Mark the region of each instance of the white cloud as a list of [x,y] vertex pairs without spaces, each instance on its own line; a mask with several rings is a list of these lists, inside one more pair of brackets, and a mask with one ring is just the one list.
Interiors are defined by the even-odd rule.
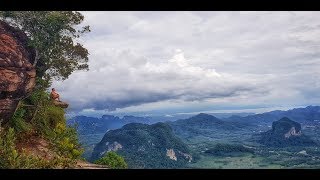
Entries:
[[184,109],[193,109],[206,108],[210,106],[238,106],[290,106],[306,104],[316,104],[320,98],[316,94],[320,89],[320,55],[319,51],[320,41],[320,12],[314,12],[83,12],[85,19],[84,23],[91,26],[92,32],[80,40],[90,51],[90,72],[76,72],[66,81],[52,84],[60,91],[63,98],[71,103],[72,109],[105,109],[121,111],[134,111],[173,108]]
[[67,80],[63,82],[57,82],[53,85],[61,89],[63,96],[71,103],[73,108],[78,109],[94,108],[98,110],[102,109],[115,110],[115,108],[121,108],[129,106],[168,100],[183,100],[187,101],[202,100],[209,98],[239,95],[243,91],[247,91],[253,89],[252,83],[249,79],[243,80],[228,74],[219,74],[213,69],[206,69],[192,65],[186,60],[182,51],[178,49],[171,59],[164,63],[154,63],[127,50],[123,51],[111,50],[105,50],[100,59],[106,58],[111,62],[102,61],[98,61],[90,63],[91,70],[88,72],[76,72]]

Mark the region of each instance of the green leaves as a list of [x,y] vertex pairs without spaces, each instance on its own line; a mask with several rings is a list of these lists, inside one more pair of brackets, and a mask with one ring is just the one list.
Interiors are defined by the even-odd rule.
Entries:
[[[65,112],[62,108],[54,106],[50,100],[48,93],[43,90],[36,90],[27,98],[21,101],[21,105],[17,110],[10,122],[10,126],[0,130],[0,168],[40,168],[73,167],[78,159],[80,158],[83,152],[78,141],[77,133],[75,128],[66,126]],[[34,137],[41,137],[50,144],[49,151],[53,157],[53,159],[46,159],[44,156],[36,157],[28,152],[18,151],[16,147],[16,143],[20,143],[26,141],[26,138],[30,138],[30,133]]]
[[83,21],[84,17],[81,13],[70,11],[0,11],[0,19],[1,19],[7,22],[11,25],[21,29],[26,33],[30,40],[29,44],[37,50],[38,54],[36,62],[37,76],[41,78],[46,77],[47,81],[49,81],[53,78],[63,80],[67,79],[72,72],[76,70],[88,70],[88,50],[81,44],[74,42],[85,33],[90,32],[90,26],[85,26],[81,28],[76,27]]
[[110,151],[111,152],[106,153],[103,157],[96,161],[94,162],[97,164],[106,165],[111,168],[116,169],[124,169],[128,168],[127,164],[124,159],[124,158],[120,156],[114,152]]
[[18,108],[17,110],[9,122],[11,127],[13,127],[16,132],[19,133],[29,131],[31,129],[31,125],[24,120],[24,116],[26,112],[26,110],[22,108]]
[[[51,84],[53,78],[62,80],[67,79],[72,72],[76,70],[88,70],[88,59],[89,51],[81,44],[76,41],[85,33],[90,32],[89,25],[82,28],[78,26],[83,21],[84,17],[81,13],[72,11],[0,11],[0,19],[25,32],[28,37],[28,46],[35,48],[36,52],[35,64],[37,73],[36,87],[30,96],[21,102],[26,105],[19,107],[10,123],[11,128],[0,131],[0,168],[25,168],[62,167],[67,167],[72,166],[82,153],[75,128],[70,127],[66,127],[66,121],[64,115],[64,110],[53,105],[46,90]],[[49,162],[43,157],[34,157],[29,154],[17,151],[15,145],[16,137],[18,137],[17,141],[21,141],[21,135],[26,134],[29,129],[37,136],[41,136],[50,142],[51,148],[57,156]],[[18,133],[16,136],[14,132]]]

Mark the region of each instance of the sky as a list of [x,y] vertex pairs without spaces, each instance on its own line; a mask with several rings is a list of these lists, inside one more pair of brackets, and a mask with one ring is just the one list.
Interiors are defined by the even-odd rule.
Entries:
[[320,12],[291,12],[287,11],[279,12],[232,12],[226,11],[212,12],[162,11],[156,12],[126,11],[92,12],[81,12],[85,18],[82,25],[90,25],[91,32],[81,37],[79,41],[89,50],[89,71],[75,71],[66,81],[55,81],[52,86],[60,93],[61,99],[70,103],[69,111],[78,114],[115,114],[119,113],[148,115],[157,114],[172,115],[182,113],[209,112],[259,112],[277,109],[287,109],[312,105],[320,105]]

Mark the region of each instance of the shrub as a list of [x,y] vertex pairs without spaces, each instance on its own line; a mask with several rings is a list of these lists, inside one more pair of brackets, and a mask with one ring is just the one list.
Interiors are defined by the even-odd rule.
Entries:
[[96,164],[106,165],[111,168],[118,169],[124,169],[128,167],[126,162],[125,162],[124,158],[120,156],[114,152],[110,151],[111,152],[106,153],[103,157],[95,161]]
[[[80,146],[75,128],[71,127],[66,127],[66,122],[64,109],[57,107],[50,101],[48,93],[43,90],[39,89],[33,92],[29,97],[21,101],[21,105],[16,111],[14,115],[9,122],[8,127],[1,132],[0,141],[0,168],[39,168],[72,167],[81,156],[83,151]],[[15,146],[16,142],[24,141],[27,135],[36,136],[40,136],[50,142],[50,151],[53,151],[55,155],[50,161],[42,157],[36,157],[21,150],[18,152]],[[16,136],[15,133],[19,133]]]
[[53,149],[61,156],[65,158],[69,158],[69,160],[73,162],[76,159],[80,158],[83,152],[78,141],[77,133],[75,128],[71,127],[66,127],[66,122],[64,109],[56,106],[51,102],[49,98],[49,94],[42,90],[38,90],[33,93],[29,98],[31,103],[36,103],[38,113],[37,111],[32,123],[35,129],[39,135],[42,135],[51,142]]
[[10,127],[14,128],[14,130],[18,133],[29,131],[31,129],[31,125],[24,120],[24,118],[23,118],[26,112],[26,110],[22,108],[18,108],[16,112],[14,114],[10,121],[9,120]]
[[49,123],[51,127],[51,128],[55,128],[56,127],[58,123],[65,123],[66,119],[65,121],[64,113],[65,114],[63,109],[59,107],[57,107],[53,105],[49,106],[48,106],[46,110],[47,111],[46,116],[47,114],[47,120]]
[[54,133],[52,138],[51,139],[58,153],[61,155],[71,159],[79,159],[81,156],[83,152],[84,151],[80,148],[80,144],[78,142],[78,138],[77,133],[75,128],[71,127],[67,127],[66,128],[65,123],[59,123],[52,133]]

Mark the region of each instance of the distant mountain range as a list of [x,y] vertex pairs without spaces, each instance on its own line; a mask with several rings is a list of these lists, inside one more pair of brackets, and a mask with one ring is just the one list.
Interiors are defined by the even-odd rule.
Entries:
[[83,135],[88,134],[94,134],[105,133],[109,130],[121,128],[124,125],[130,123],[136,123],[151,124],[151,122],[150,118],[143,117],[129,116],[125,116],[122,118],[116,117],[118,116],[108,115],[104,115],[100,118],[91,117],[83,116],[76,116],[68,120],[67,123],[70,125],[77,125],[77,127],[79,134]]
[[[197,154],[193,153],[194,149],[190,150],[190,146],[196,149],[197,144],[219,143],[223,145],[211,147],[207,150],[203,149],[206,154],[217,155],[217,154],[252,153],[242,144],[245,142],[259,147],[263,145],[267,147],[313,146],[317,140],[318,134],[317,130],[320,126],[320,106],[309,106],[305,108],[298,108],[286,111],[273,111],[265,113],[245,116],[232,116],[228,118],[220,118],[207,114],[203,113],[187,118],[178,120],[152,124],[153,120],[146,117],[126,116],[122,118],[111,115],[105,115],[100,118],[95,118],[83,116],[78,116],[68,120],[68,124],[78,124],[78,131],[80,139],[86,150],[85,157],[92,160],[99,159],[106,151],[115,151],[124,156],[130,167],[135,168],[173,168],[184,167],[190,162],[195,161]],[[301,134],[304,125],[309,135]]]
[[214,116],[207,114],[201,113],[197,115],[192,117],[171,122],[167,122],[172,128],[175,134],[183,140],[187,142],[191,141],[194,139],[202,139],[206,141],[211,140],[211,141],[216,140],[227,139],[232,142],[235,138],[237,142],[239,134],[241,134],[241,138],[248,138],[252,135],[252,130],[256,127],[240,122],[226,121],[219,119]]
[[[159,117],[155,118],[151,117],[140,117],[136,116],[126,115],[121,118],[117,116],[111,115],[104,115],[100,118],[91,117],[83,116],[76,116],[68,120],[68,124],[77,124],[79,133],[83,134],[104,133],[109,130],[120,128],[124,125],[130,123],[135,123],[152,124],[158,122],[172,122],[171,125],[177,125],[186,119],[185,123],[192,125],[192,127],[197,127],[204,126],[205,130],[212,126],[216,127],[220,127],[224,129],[228,129],[241,128],[245,126],[257,124],[271,125],[272,122],[280,119],[283,117],[287,117],[295,121],[300,123],[307,124],[312,123],[317,121],[320,122],[320,106],[308,106],[304,108],[297,108],[285,111],[278,110],[259,114],[253,114],[245,116],[241,116],[249,113],[243,113],[240,115],[236,115],[226,116],[230,113],[218,113],[221,117],[219,119],[214,116],[207,114],[201,113],[198,115],[190,117],[190,115],[181,116],[186,118],[174,121],[168,120],[168,118],[162,118],[163,120]],[[209,127],[205,127],[208,125],[206,123],[208,119],[211,119]]]
[[[242,122],[226,121],[217,118],[211,115],[201,113],[197,115],[186,119],[177,120],[173,122],[159,123],[151,125],[136,123],[131,123],[123,126],[122,128],[108,131],[100,142],[95,147],[92,154],[91,161],[95,160],[101,157],[105,153],[109,151],[116,151],[120,154],[123,155],[131,168],[180,168],[187,167],[188,163],[192,163],[195,159],[196,154],[191,153],[189,145],[193,146],[200,142],[207,142],[208,140],[217,144],[213,147],[204,151],[205,154],[210,154],[214,156],[238,156],[242,154],[254,154],[254,149],[240,144],[256,134],[259,138],[255,139],[255,143],[259,143],[268,147],[275,147],[277,148],[295,146],[305,147],[310,146],[315,146],[318,144],[308,136],[302,133],[302,128],[300,123],[293,121],[286,117],[284,117],[272,123],[272,129],[261,133],[251,131],[258,126],[252,126]],[[301,119],[301,121],[310,121],[311,119],[305,120]],[[298,114],[290,112],[298,117]],[[306,118],[310,116],[305,114]]]
[[244,126],[242,123],[224,121],[215,117],[215,116],[203,113],[201,113],[199,114],[186,119],[183,119],[171,122],[167,122],[173,126],[181,126],[182,128],[191,129],[189,128],[198,129],[208,129],[217,128],[227,130],[234,130],[245,127]]
[[317,120],[320,121],[320,106],[308,106],[304,108],[295,108],[290,110],[284,111],[278,110],[264,113],[260,114],[250,115],[242,117],[240,116],[232,116],[228,118],[224,118],[224,120],[229,121],[239,122],[250,123],[263,123],[270,124],[274,121],[281,119],[283,117],[287,117],[297,122],[302,123],[317,121]]

